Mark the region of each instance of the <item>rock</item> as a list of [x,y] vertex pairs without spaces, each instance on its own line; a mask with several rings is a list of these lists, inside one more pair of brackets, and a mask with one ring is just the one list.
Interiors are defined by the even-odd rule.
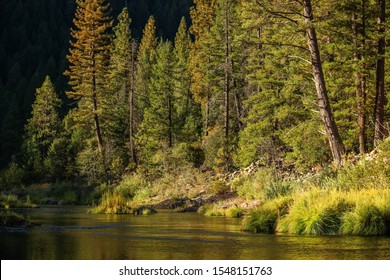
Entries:
[[66,201],[64,200],[60,200],[59,202],[58,200],[58,205],[65,205],[66,203]]
[[45,202],[45,204],[52,205],[58,205],[58,200],[53,197],[49,197],[51,198],[47,198]]
[[188,207],[180,209],[175,210],[175,212],[180,213],[196,212],[198,211],[199,207],[193,206],[192,207]]
[[155,208],[160,209],[175,209],[184,207],[188,207],[195,206],[193,205],[197,203],[186,197],[185,198],[169,199],[167,199],[158,203],[154,205]]

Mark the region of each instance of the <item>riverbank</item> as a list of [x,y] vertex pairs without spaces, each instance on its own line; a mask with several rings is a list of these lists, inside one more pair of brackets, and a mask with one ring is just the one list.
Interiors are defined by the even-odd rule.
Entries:
[[372,153],[357,160],[345,160],[343,168],[326,167],[316,173],[300,174],[281,174],[275,169],[260,167],[254,167],[225,175],[203,174],[196,170],[168,174],[152,183],[137,175],[126,177],[120,184],[111,190],[102,203],[96,206],[97,213],[121,213],[121,209],[130,209],[144,205],[153,208],[174,209],[179,212],[196,212],[208,216],[223,216],[243,218],[242,229],[248,231],[268,233],[306,234],[329,235],[343,234],[350,235],[383,235],[390,234],[390,143],[388,139]]

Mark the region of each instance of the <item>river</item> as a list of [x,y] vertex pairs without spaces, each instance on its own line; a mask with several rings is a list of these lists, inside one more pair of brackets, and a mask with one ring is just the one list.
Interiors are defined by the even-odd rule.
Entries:
[[173,213],[169,211],[161,211],[157,214],[149,216],[117,215],[95,215],[87,214],[87,207],[66,206],[62,207],[47,207],[24,210],[26,216],[42,226],[25,229],[20,228],[12,229],[0,229],[0,259],[34,259],[49,260],[53,259],[62,260],[85,259],[132,260],[220,260],[244,260],[267,259],[273,260],[326,259],[336,260],[341,259],[390,259],[390,237],[326,236],[301,236],[257,234],[240,231],[240,219],[217,217],[207,217],[194,213]]

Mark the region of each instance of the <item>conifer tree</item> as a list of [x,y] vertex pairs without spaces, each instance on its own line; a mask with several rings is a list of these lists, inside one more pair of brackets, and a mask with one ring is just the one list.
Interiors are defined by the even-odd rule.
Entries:
[[61,102],[57,95],[49,76],[46,76],[45,80],[40,88],[36,89],[36,98],[34,103],[32,106],[32,115],[25,126],[26,138],[24,145],[27,155],[28,164],[34,171],[38,175],[43,175],[44,160],[46,157],[50,146],[59,133],[61,125],[61,122],[58,114],[58,110],[61,106]]
[[148,99],[150,88],[150,81],[152,66],[155,61],[155,51],[157,44],[156,29],[154,17],[151,15],[143,31],[143,36],[140,43],[138,50],[137,58],[136,85],[136,93],[138,97],[139,107],[139,118],[142,122],[143,116],[143,111],[147,108],[149,103]]
[[144,117],[137,137],[142,150],[141,154],[143,162],[148,164],[155,153],[160,150],[171,149],[174,144],[175,138],[174,121],[175,123],[174,112],[174,83],[173,76],[174,64],[171,42],[160,41],[156,50],[156,62],[153,64],[150,78],[149,99],[149,106],[145,108]]
[[125,7],[118,17],[118,23],[114,28],[114,37],[112,43],[112,48],[110,60],[109,79],[109,88],[111,96],[110,101],[110,107],[108,119],[110,120],[110,132],[118,148],[128,147],[129,155],[131,160],[135,165],[137,162],[136,148],[134,138],[137,126],[136,115],[135,77],[136,69],[136,44],[135,40],[131,38],[131,33],[130,26],[131,20]]
[[189,60],[190,46],[191,42],[184,16],[180,23],[175,39],[175,43],[173,52],[174,58],[174,96],[176,100],[175,105],[175,114],[178,121],[176,124],[178,133],[177,137],[179,142],[184,142],[189,143],[197,141],[199,137],[199,125],[201,122],[200,109],[199,104],[196,103],[190,90],[191,84],[191,79],[189,67],[188,68]]
[[109,59],[110,36],[108,32],[111,27],[112,23],[109,13],[109,4],[104,0],[77,0],[77,6],[74,21],[75,28],[71,30],[72,41],[70,42],[71,46],[67,57],[70,65],[69,70],[65,73],[69,78],[72,91],[67,92],[68,97],[78,101],[77,122],[84,125],[91,134],[93,130],[96,138],[97,149],[104,167],[104,172],[107,180],[108,171],[106,163],[103,138],[104,136],[102,125],[102,116],[107,104],[107,98],[105,85],[107,76]]
[[211,100],[210,75],[212,71],[210,64],[211,60],[210,55],[210,39],[211,37],[210,30],[215,17],[215,8],[216,0],[195,0],[194,2],[195,6],[190,10],[192,25],[190,29],[191,34],[194,36],[195,40],[191,47],[189,67],[191,71],[191,78],[192,80],[191,89],[196,101],[202,105],[204,121],[204,132],[207,137],[208,132],[211,125],[210,116],[211,112],[210,107]]

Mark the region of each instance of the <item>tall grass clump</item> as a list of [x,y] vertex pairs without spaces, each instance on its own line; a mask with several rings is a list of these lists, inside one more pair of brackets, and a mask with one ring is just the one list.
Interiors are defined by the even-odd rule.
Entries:
[[220,203],[216,203],[218,204],[206,205],[205,205],[199,208],[198,213],[210,217],[220,216],[222,217],[241,218],[244,214],[244,210],[236,205],[232,205],[228,207],[226,207],[222,204]]
[[252,231],[256,233],[275,233],[276,223],[278,216],[276,212],[268,209],[261,209],[253,211],[244,219],[242,229],[244,231]]
[[90,213],[97,214],[130,214],[134,212],[130,206],[128,199],[123,196],[124,195],[108,192],[107,192],[102,195],[100,204],[94,207],[90,210]]
[[338,234],[342,221],[342,215],[352,207],[339,193],[334,191],[330,192],[326,191],[322,191],[314,189],[306,193],[301,194],[296,197],[288,213],[278,221],[277,231],[295,234],[306,234],[329,235],[333,235]]
[[341,232],[342,234],[363,235],[382,235],[386,233],[386,227],[383,214],[375,205],[364,204],[362,205],[358,205],[354,211],[346,213],[343,217],[342,221]]
[[364,235],[381,235],[390,233],[390,190],[381,190],[369,189],[367,190],[349,192],[348,195],[349,199],[354,202],[355,206],[354,208],[343,216],[343,222],[341,228],[341,234]]
[[293,202],[292,197],[288,196],[280,197],[266,202],[257,209],[250,212],[248,216],[245,217],[242,224],[242,231],[252,231],[258,233],[274,233],[276,229],[277,221],[282,217],[287,214],[290,206]]

